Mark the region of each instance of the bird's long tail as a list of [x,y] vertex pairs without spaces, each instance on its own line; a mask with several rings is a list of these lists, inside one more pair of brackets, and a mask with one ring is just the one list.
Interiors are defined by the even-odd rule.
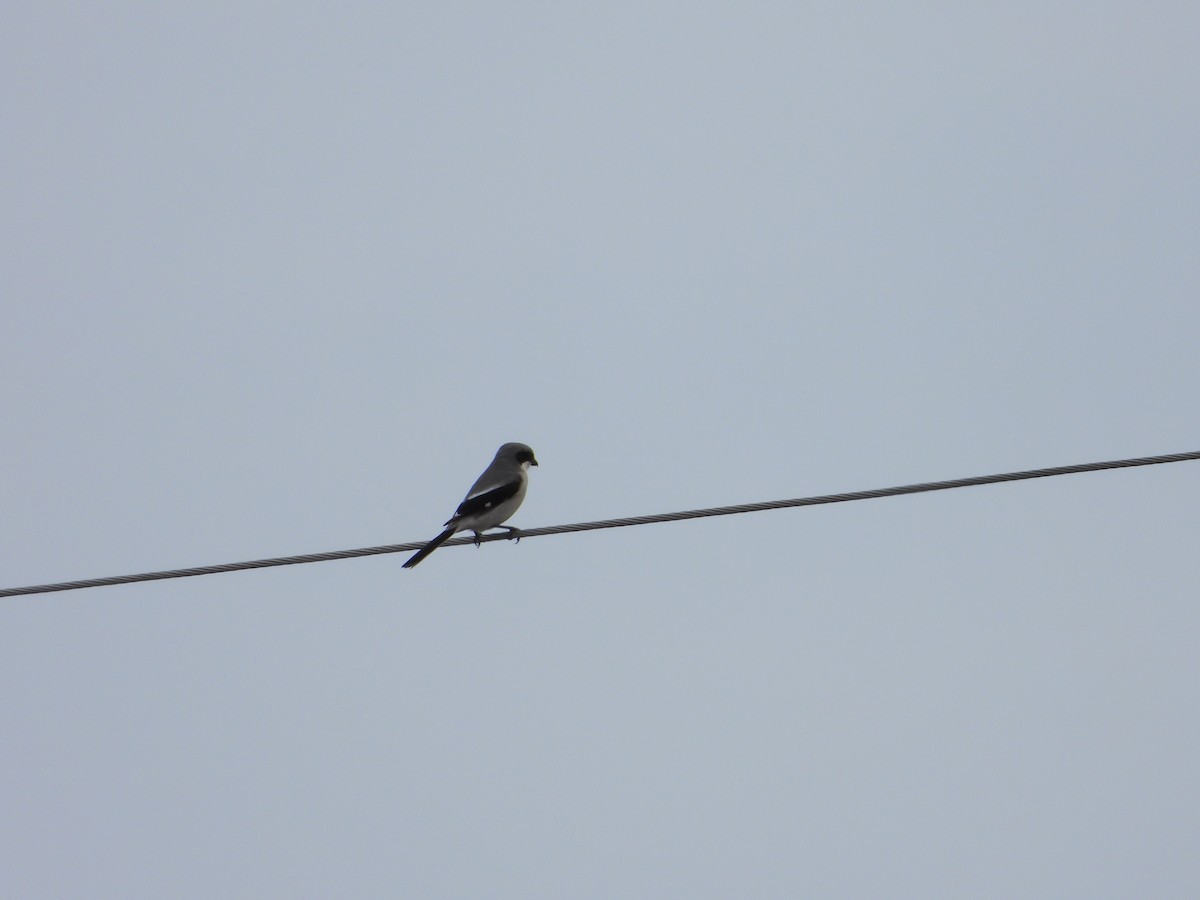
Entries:
[[403,564],[403,568],[411,568],[417,565],[454,534],[456,530],[453,526],[449,527],[436,537],[430,541]]

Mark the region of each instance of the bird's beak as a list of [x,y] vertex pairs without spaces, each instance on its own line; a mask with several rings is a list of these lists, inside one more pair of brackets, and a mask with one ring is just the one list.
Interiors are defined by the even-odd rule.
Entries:
[[531,461],[531,465],[534,466],[538,466],[538,463],[535,457]]

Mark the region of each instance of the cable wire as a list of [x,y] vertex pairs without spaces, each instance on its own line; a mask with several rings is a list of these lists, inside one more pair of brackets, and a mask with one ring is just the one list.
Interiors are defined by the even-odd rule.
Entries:
[[[964,478],[853,492],[621,518],[520,530],[514,533],[483,535],[480,542],[529,538],[550,535],[746,513],[794,507],[812,506],[911,494],[1112,469],[1137,467],[1200,459],[1200,450],[1173,454],[1063,466]],[[263,559],[249,561],[38,585],[0,590],[0,598],[220,573],[411,551],[423,547],[427,540],[400,544]],[[476,543],[473,538],[457,537],[444,542],[444,547]]]

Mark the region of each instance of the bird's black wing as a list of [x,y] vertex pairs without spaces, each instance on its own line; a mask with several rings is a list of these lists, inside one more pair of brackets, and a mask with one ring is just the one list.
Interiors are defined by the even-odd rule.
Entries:
[[514,478],[513,480],[484,492],[468,497],[461,503],[452,519],[448,520],[447,524],[465,516],[476,515],[486,511],[511,498],[517,493],[521,486],[521,478]]

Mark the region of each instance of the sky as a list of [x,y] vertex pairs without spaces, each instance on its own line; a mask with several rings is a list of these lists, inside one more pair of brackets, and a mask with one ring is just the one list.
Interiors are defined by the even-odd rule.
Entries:
[[[0,588],[432,538],[502,442],[530,443],[540,462],[514,524],[527,528],[1200,449],[1196,412],[1200,207],[1200,9],[1193,3],[463,3],[440,4],[14,3],[0,32],[0,405]],[[1200,462],[1180,463],[914,496],[442,549],[412,571],[395,555],[0,600],[0,895],[9,898],[1195,897],[1200,878],[1200,569],[1196,515]]]

